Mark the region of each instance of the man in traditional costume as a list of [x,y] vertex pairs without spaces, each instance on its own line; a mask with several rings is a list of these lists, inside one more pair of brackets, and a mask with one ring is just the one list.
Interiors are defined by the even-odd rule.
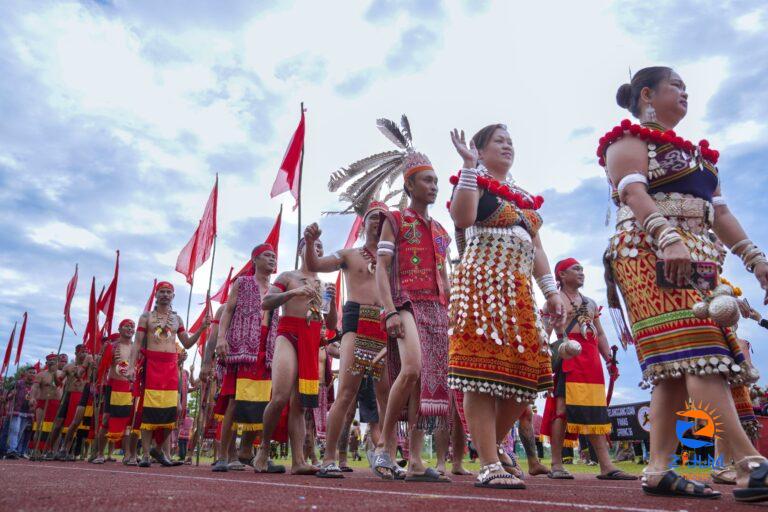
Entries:
[[[384,415],[388,386],[384,376],[385,364],[381,359],[374,365],[374,360],[379,353],[386,348],[387,336],[381,324],[381,306],[378,299],[375,279],[376,259],[375,254],[378,242],[379,214],[388,210],[384,203],[373,201],[364,209],[363,222],[365,233],[365,246],[357,248],[343,249],[320,259],[310,251],[306,255],[307,266],[311,271],[326,272],[341,270],[346,287],[347,300],[343,308],[341,349],[338,392],[328,414],[325,436],[326,446],[322,464],[317,476],[324,478],[343,478],[342,470],[338,464],[338,444],[349,409],[354,405],[363,377],[368,373],[376,381],[375,388],[380,414]],[[305,228],[305,240],[311,244],[320,237],[321,231],[316,223]]]
[[[212,468],[213,472],[227,472],[234,463],[241,467],[252,462],[252,446],[258,431],[262,429],[264,409],[269,401],[271,387],[269,371],[267,367],[267,340],[273,315],[262,313],[262,302],[270,287],[270,278],[276,268],[277,263],[275,249],[268,242],[255,247],[251,254],[255,274],[242,276],[235,280],[226,302],[216,334],[215,349],[217,355],[224,363],[223,379],[217,406],[220,411],[223,407],[221,448],[218,459]],[[238,460],[229,462],[230,445],[233,441],[233,435],[240,428],[243,432]],[[272,471],[279,471],[279,467],[270,465]]]
[[79,423],[73,426],[74,420],[85,389],[89,386],[88,377],[90,368],[93,364],[93,357],[85,351],[85,346],[81,344],[75,347],[75,360],[65,366],[62,370],[66,379],[64,383],[64,393],[57,419],[54,425],[51,438],[51,445],[55,445],[61,433],[66,434],[54,460],[60,460],[75,461],[74,455],[69,453],[70,444],[66,441],[73,439],[69,430],[73,430],[72,434],[76,433]]
[[176,424],[179,387],[179,376],[177,362],[176,337],[187,350],[197,342],[201,334],[210,324],[210,319],[206,316],[201,329],[190,337],[185,330],[181,318],[170,308],[174,295],[174,286],[168,282],[159,282],[156,288],[156,301],[154,310],[144,313],[140,318],[131,361],[136,361],[139,351],[143,356],[142,394],[140,399],[141,421],[140,425],[142,444],[144,452],[139,467],[151,467],[150,454],[164,466],[174,465],[159,449],[150,449],[154,430],[160,430],[156,443],[159,448]]
[[272,360],[271,398],[263,414],[263,435],[260,447],[253,461],[255,472],[269,472],[270,446],[282,412],[289,403],[288,428],[292,457],[291,474],[314,474],[318,469],[306,464],[303,455],[305,432],[304,409],[318,407],[319,380],[318,355],[324,324],[334,326],[337,322],[334,287],[326,285],[323,293],[323,283],[306,267],[306,251],[316,251],[318,258],[323,256],[322,243],[318,240],[311,244],[303,238],[298,249],[303,260],[298,270],[281,273],[260,305],[264,311],[273,311],[282,305],[283,313],[279,321]]
[[59,358],[57,354],[52,353],[47,355],[45,369],[36,375],[31,393],[32,399],[36,401],[35,413],[31,441],[31,449],[40,456],[48,445],[49,438],[60,403],[62,394],[59,385],[64,376],[58,368],[59,364]]
[[[103,378],[102,374],[106,372],[106,384],[104,388],[103,407],[104,411],[96,443],[96,457],[91,463],[98,464],[103,464],[105,460],[102,454],[106,440],[116,444],[122,441],[132,418],[133,404],[134,399],[132,389],[135,373],[131,358],[133,351],[132,338],[135,332],[135,324],[133,320],[125,319],[119,323],[119,334],[117,339],[105,344],[102,354],[98,382]],[[136,465],[135,454],[131,454],[129,448],[126,443],[124,460],[126,464]]]
[[423,482],[449,482],[433,468],[426,468],[420,456],[425,432],[448,428],[449,394],[447,381],[448,365],[448,311],[449,287],[446,266],[447,252],[451,239],[443,227],[428,215],[428,207],[436,201],[438,178],[427,156],[413,150],[408,122],[404,116],[402,133],[392,121],[380,120],[378,125],[385,127],[395,139],[404,141],[405,156],[399,169],[403,172],[405,194],[411,199],[403,211],[384,212],[377,254],[376,276],[380,298],[384,307],[384,320],[390,341],[387,352],[387,364],[392,384],[382,428],[383,441],[377,448],[373,465],[374,472],[385,480],[399,477],[397,467],[391,459],[397,447],[395,428],[403,410],[407,406],[410,444],[408,473],[404,480]]
[[[579,290],[584,284],[584,268],[572,257],[556,263],[555,274],[566,309],[566,327],[562,333],[557,333],[560,341],[566,338],[578,343],[581,348],[579,355],[565,359],[561,358],[555,368],[555,389],[552,396],[548,398],[543,421],[542,433],[551,437],[552,451],[552,470],[548,477],[555,479],[573,479],[572,475],[563,468],[562,449],[566,438],[574,445],[580,434],[586,435],[596,452],[601,471],[597,478],[604,480],[637,480],[636,476],[628,474],[616,468],[611,461],[606,437],[611,431],[611,424],[608,418],[604,377],[600,360],[601,355],[613,379],[619,375],[605,334],[599,320],[600,309],[593,300],[581,294]],[[552,332],[552,327],[548,325],[548,333]]]

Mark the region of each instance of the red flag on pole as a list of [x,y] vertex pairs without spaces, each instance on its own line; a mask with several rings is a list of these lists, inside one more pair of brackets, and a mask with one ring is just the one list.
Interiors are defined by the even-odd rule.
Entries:
[[211,192],[202,217],[197,228],[192,237],[179,254],[176,265],[176,270],[186,276],[186,282],[191,284],[194,272],[209,258],[213,245],[213,241],[217,232],[217,207],[218,185],[218,175],[217,175],[215,184]]
[[65,320],[67,324],[75,335],[76,333],[73,327],[70,312],[71,305],[76,289],[78,278],[78,265],[76,264],[75,272],[73,276],[69,282],[67,286],[66,295],[66,301],[64,311]]
[[[227,279],[217,292],[210,298],[222,304],[226,302],[229,288],[234,281],[241,276],[246,275],[254,275],[253,261],[249,259],[245,265],[232,277]],[[269,243],[275,250],[276,259],[278,255],[278,249],[280,237],[282,212],[282,205],[279,213],[264,243]]]
[[4,376],[7,368],[8,368],[10,361],[11,354],[16,332],[17,324],[15,323],[8,343],[3,361],[2,367],[0,370],[0,376]]
[[[200,329],[207,314],[212,316],[212,307],[210,297],[206,302],[206,304],[199,316],[193,323],[189,329],[189,333],[195,333]],[[199,354],[202,358],[205,345],[210,331],[210,327],[203,332],[198,340],[197,347]]]
[[92,281],[89,304],[89,315],[85,333],[83,338],[86,349],[88,352],[94,355],[99,353],[100,349],[100,332],[98,324],[98,309],[95,291],[95,276]]
[[153,282],[152,289],[151,293],[147,302],[144,309],[144,312],[148,312],[152,309],[155,297],[156,288],[157,282],[157,278],[155,278]]
[[25,336],[26,329],[28,317],[28,315],[26,311],[23,316],[24,318],[20,332],[14,364],[18,366],[20,361],[20,357],[22,349]]
[[101,331],[104,336],[108,336],[113,333],[111,332],[116,300],[116,295],[118,283],[120,251],[116,250],[116,260],[113,279],[103,296],[99,298],[97,305],[98,311],[104,313],[106,317],[104,324]]
[[304,111],[302,111],[301,118],[287,149],[275,180],[271,190],[270,197],[273,198],[280,194],[290,191],[296,202],[294,209],[298,206],[299,194],[299,180],[301,156],[304,149],[305,121]]

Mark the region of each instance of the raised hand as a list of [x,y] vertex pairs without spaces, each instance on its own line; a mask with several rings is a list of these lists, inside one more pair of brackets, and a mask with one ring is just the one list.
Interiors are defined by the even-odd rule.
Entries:
[[464,131],[459,132],[456,128],[451,131],[451,139],[457,151],[464,161],[464,168],[476,168],[479,156],[478,152],[473,142],[470,142],[469,146],[467,145]]
[[305,228],[304,233],[304,237],[306,241],[308,246],[313,246],[315,241],[320,238],[320,236],[322,233],[317,223],[312,223]]

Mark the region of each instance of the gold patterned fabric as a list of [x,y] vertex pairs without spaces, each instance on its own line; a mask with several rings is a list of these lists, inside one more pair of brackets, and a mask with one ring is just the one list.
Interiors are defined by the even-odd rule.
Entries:
[[533,401],[538,393],[552,388],[552,374],[549,356],[542,341],[545,335],[531,286],[534,251],[532,236],[536,234],[542,222],[541,217],[533,210],[523,210],[498,197],[498,208],[487,218],[467,229],[463,237],[466,243],[460,263],[454,270],[450,307],[449,384],[451,388],[465,392],[479,392],[502,398],[515,398],[523,403]]

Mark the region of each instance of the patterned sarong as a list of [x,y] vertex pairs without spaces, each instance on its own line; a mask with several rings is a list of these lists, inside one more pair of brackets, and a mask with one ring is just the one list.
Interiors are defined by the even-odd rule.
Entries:
[[731,386],[731,391],[741,425],[750,439],[754,441],[759,438],[759,431],[761,427],[753,408],[750,396],[749,388],[745,385],[739,385],[737,386]]
[[176,425],[177,415],[179,374],[177,362],[177,353],[142,350],[146,360],[142,401],[141,421],[140,430],[150,430],[172,428]]
[[131,391],[131,382],[114,379],[110,379],[108,383],[109,390],[108,397],[109,402],[106,405],[106,410],[109,415],[106,437],[111,441],[120,441],[124,435],[130,421],[133,407],[133,395]]
[[[448,367],[448,309],[436,301],[411,301],[409,308],[416,322],[421,349],[422,365],[420,380],[420,402],[417,423],[417,428],[429,432],[446,428],[448,424],[449,408]],[[387,364],[390,382],[394,382],[401,369],[399,350],[396,340],[390,340],[387,355]]]
[[352,309],[355,305],[358,310],[357,317],[357,324],[355,329],[354,354],[354,360],[349,371],[354,375],[359,375],[368,372],[377,381],[382,378],[385,366],[383,358],[374,365],[372,360],[387,346],[387,332],[382,328],[381,315],[381,306],[359,305],[348,302],[345,306],[345,316],[348,309]]
[[68,396],[68,401],[66,405],[65,417],[62,426],[61,432],[64,434],[68,433],[70,425],[74,419],[76,411],[83,394],[83,392],[79,391],[71,391],[67,394]]

